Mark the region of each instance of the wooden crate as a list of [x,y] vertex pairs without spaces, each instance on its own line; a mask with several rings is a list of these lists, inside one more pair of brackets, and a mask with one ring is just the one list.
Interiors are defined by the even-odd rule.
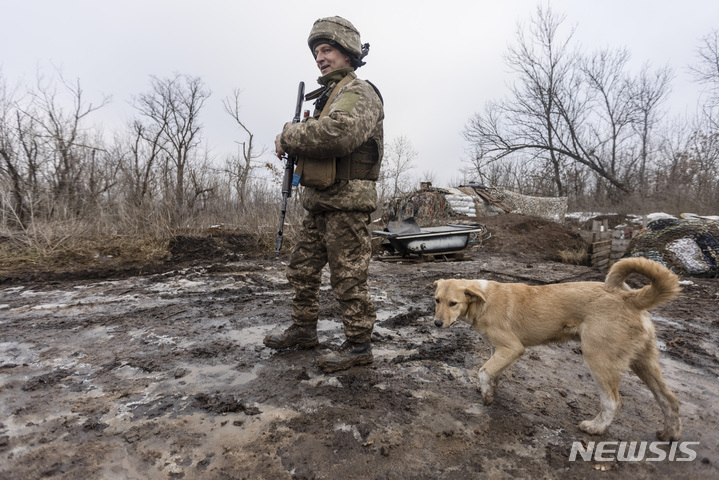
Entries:
[[591,243],[589,253],[591,266],[602,268],[608,268],[610,264],[612,245],[611,239],[607,240],[602,240]]
[[636,232],[634,227],[629,227],[621,229],[609,229],[607,220],[600,221],[594,220],[591,231],[588,230],[580,231],[580,235],[589,245],[590,265],[602,268],[608,268],[613,263],[623,257],[631,239]]

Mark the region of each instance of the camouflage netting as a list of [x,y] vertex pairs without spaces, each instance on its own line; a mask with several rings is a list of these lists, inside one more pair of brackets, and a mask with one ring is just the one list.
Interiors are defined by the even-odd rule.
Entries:
[[431,224],[433,220],[440,218],[447,218],[455,215],[450,205],[443,194],[434,190],[426,190],[413,192],[402,196],[389,199],[385,204],[384,208],[383,219],[386,223],[390,221],[402,220],[413,217],[423,226]]
[[[541,197],[522,195],[503,189],[492,187],[486,187],[484,190],[493,198],[510,208],[511,213],[514,213],[538,217],[557,222],[562,223],[566,214],[568,206],[568,199],[565,197]],[[481,190],[477,189],[480,194]]]
[[513,213],[538,217],[562,223],[567,210],[567,198],[535,197],[518,194],[507,190],[493,187],[462,186],[457,188],[427,188],[388,200],[385,204],[383,218],[385,222],[400,220],[413,217],[422,225],[431,224],[434,220],[460,216],[475,217],[484,217],[497,215],[503,213]]
[[705,219],[676,219],[670,218],[653,221],[630,241],[625,256],[630,257],[635,257],[639,256],[652,259],[665,265],[677,273],[690,276],[719,277],[719,222]]

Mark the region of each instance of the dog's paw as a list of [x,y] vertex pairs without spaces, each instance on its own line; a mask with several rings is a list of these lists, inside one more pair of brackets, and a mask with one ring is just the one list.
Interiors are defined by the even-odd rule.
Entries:
[[593,421],[582,421],[578,426],[579,429],[589,434],[596,435],[602,434],[606,430],[605,426],[598,425]]
[[479,386],[479,390],[481,394],[483,401],[484,405],[491,405],[494,400],[494,395],[496,380],[489,376],[484,370],[480,370],[478,374]]

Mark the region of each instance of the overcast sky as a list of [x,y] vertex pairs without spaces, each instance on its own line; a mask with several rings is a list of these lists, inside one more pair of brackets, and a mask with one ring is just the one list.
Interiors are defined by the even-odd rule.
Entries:
[[[269,148],[265,160],[272,161],[273,138],[292,117],[298,82],[303,79],[311,91],[319,74],[305,41],[313,23],[319,17],[339,15],[353,22],[372,49],[358,75],[377,84],[385,99],[385,141],[406,135],[417,152],[415,176],[433,171],[436,186],[446,185],[459,177],[459,170],[465,163],[467,146],[460,133],[470,117],[488,101],[503,98],[512,79],[502,58],[508,46],[515,43],[518,22],[528,20],[539,3],[535,0],[409,1],[229,0],[0,0],[0,70],[7,83],[33,83],[38,71],[50,74],[57,66],[69,80],[79,79],[87,101],[97,103],[107,94],[113,101],[92,117],[109,132],[136,115],[130,105],[132,96],[149,91],[150,76],[170,77],[177,73],[200,77],[212,92],[204,111],[205,137],[215,156],[222,158],[244,139],[234,121],[223,111],[221,100],[241,88],[242,117],[258,143]],[[565,28],[576,27],[575,44],[589,51],[605,47],[629,49],[635,68],[648,61],[655,67],[670,66],[675,69],[671,107],[676,115],[695,111],[698,90],[686,70],[695,60],[700,38],[719,26],[719,0],[606,0],[602,1],[552,0],[548,3],[556,13],[566,15]]]

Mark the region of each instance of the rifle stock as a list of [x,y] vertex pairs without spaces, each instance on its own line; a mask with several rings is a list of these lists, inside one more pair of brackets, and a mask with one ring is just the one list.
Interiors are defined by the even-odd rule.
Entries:
[[[293,178],[296,161],[296,156],[292,155],[286,155],[286,160],[282,186],[282,191],[281,212],[279,229],[276,238],[276,247],[275,254],[279,255],[283,242],[283,231],[288,199],[291,195],[293,183]],[[291,123],[299,123],[301,119],[301,111],[304,100],[304,95],[305,85],[303,81],[299,82],[295,114]]]

